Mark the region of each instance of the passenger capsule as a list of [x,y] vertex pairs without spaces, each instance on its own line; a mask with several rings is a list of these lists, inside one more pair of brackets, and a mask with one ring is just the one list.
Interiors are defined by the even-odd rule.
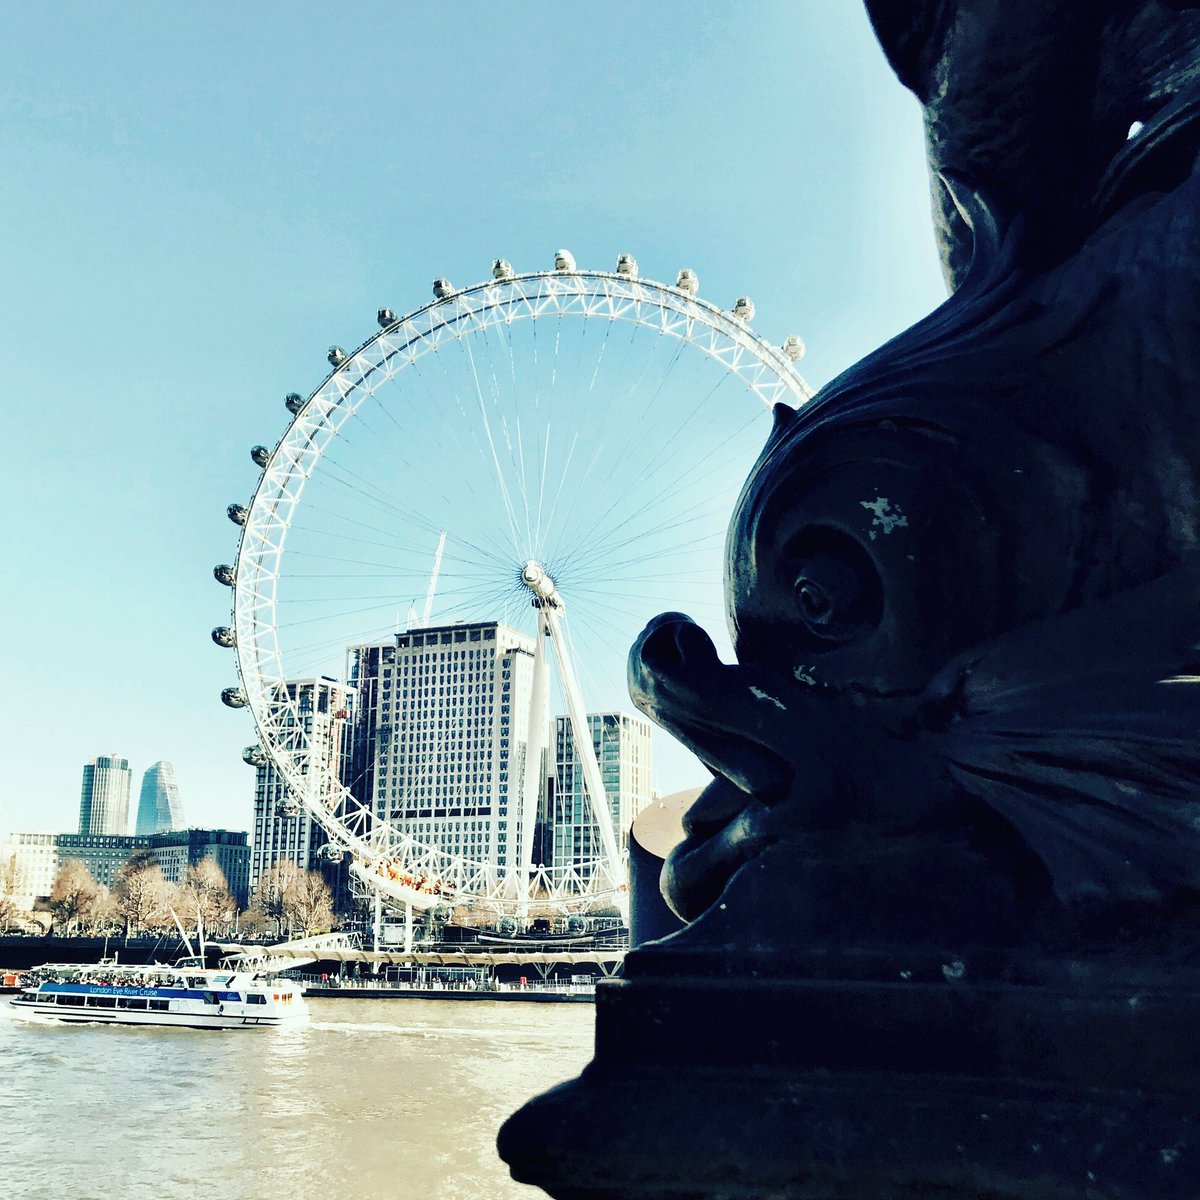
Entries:
[[492,273],[494,278],[498,280],[504,280],[512,278],[514,274],[514,270],[511,264],[506,260],[502,258],[496,258],[492,265]]
[[236,573],[233,567],[227,564],[221,564],[213,568],[213,576],[220,583],[228,587],[234,587],[236,580]]
[[569,933],[576,934],[583,933],[586,929],[586,920],[582,915],[577,913],[570,916],[567,922],[567,929]]
[[262,445],[257,445],[251,448],[250,455],[253,461],[259,468],[265,468],[269,460],[270,452],[268,448]]
[[284,800],[280,805],[278,810],[283,817],[294,818],[300,816],[303,810],[302,805],[293,799],[288,798]]
[[787,358],[793,362],[798,361],[804,357],[806,350],[805,342],[797,335],[789,335],[785,340],[782,347],[783,351]]
[[617,273],[624,276],[637,276],[638,272],[638,266],[637,261],[632,255],[626,254],[620,254],[617,259],[616,266]]
[[236,644],[236,637],[233,629],[227,626],[220,626],[214,628],[211,632],[212,639],[215,644],[223,648],[233,648]]
[[748,321],[752,320],[755,314],[755,307],[751,299],[746,296],[739,296],[735,300],[731,310],[734,316],[743,321]]
[[497,928],[499,933],[503,936],[509,937],[515,934],[517,930],[517,922],[511,917],[505,916],[499,922]]
[[240,504],[233,503],[227,506],[226,513],[231,522],[239,526],[245,526],[248,515],[248,510]]
[[242,690],[238,687],[227,687],[221,693],[221,701],[227,706],[231,708],[241,708],[246,706],[248,702],[247,698]]
[[377,310],[377,322],[381,328],[386,328],[396,322],[396,317],[393,311],[389,308],[384,307]]
[[252,766],[257,767],[265,766],[269,760],[266,755],[261,746],[256,744],[244,748],[242,752],[242,757],[245,763]]
[[679,271],[676,286],[681,290],[690,295],[696,295],[698,291],[698,277],[694,271],[688,268],[684,268]]
[[327,359],[331,366],[335,368],[339,367],[345,362],[348,357],[345,352],[340,346],[335,345],[330,347],[327,353]]
[[555,254],[554,262],[555,270],[559,272],[574,272],[576,269],[576,261],[573,255],[568,251],[564,249],[559,249]]
[[449,280],[442,278],[438,278],[433,281],[433,293],[436,299],[442,299],[454,294],[455,289]]
[[305,402],[303,397],[298,393],[288,393],[285,399],[285,405],[288,411],[294,415],[298,414],[303,407]]

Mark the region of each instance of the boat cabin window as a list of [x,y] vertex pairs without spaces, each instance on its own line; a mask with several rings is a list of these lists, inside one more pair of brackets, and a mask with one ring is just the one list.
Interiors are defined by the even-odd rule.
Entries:
[[169,1011],[170,1002],[166,999],[152,999],[148,1001],[150,1011],[158,1011],[162,1012]]
[[117,1001],[117,1007],[132,1010],[145,1011],[147,1008],[147,999],[136,997],[120,997]]
[[88,997],[88,1006],[102,1008],[114,1008],[116,1004],[115,998],[111,996],[103,996],[93,995]]
[[247,998],[246,996],[247,1003],[257,1005],[266,1005],[266,995],[255,993],[248,993]]
[[78,1007],[84,1006],[85,1002],[85,996],[81,995],[67,994],[59,994],[57,1000],[58,1004],[63,1004]]

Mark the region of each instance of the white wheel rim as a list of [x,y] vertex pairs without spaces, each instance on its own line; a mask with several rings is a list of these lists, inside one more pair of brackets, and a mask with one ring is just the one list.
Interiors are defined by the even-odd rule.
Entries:
[[[766,344],[738,318],[678,288],[613,272],[533,272],[483,283],[434,301],[391,323],[340,362],[300,408],[268,460],[248,508],[236,559],[233,616],[240,684],[265,750],[305,809],[324,828],[333,843],[355,855],[351,871],[394,899],[426,909],[440,903],[479,902],[499,911],[515,910],[528,899],[515,894],[515,877],[492,864],[451,855],[395,829],[381,846],[370,812],[338,780],[307,772],[310,747],[295,698],[285,700],[288,675],[279,641],[276,611],[277,587],[289,529],[308,483],[332,440],[374,391],[450,339],[468,337],[497,325],[551,317],[573,316],[634,324],[689,345],[723,367],[768,407],[780,402],[798,406],[813,394],[783,351]],[[605,900],[624,886],[606,870],[590,870],[585,879],[577,870],[537,864],[530,880],[530,894],[561,910]],[[404,877],[439,881],[436,893],[404,882]]]

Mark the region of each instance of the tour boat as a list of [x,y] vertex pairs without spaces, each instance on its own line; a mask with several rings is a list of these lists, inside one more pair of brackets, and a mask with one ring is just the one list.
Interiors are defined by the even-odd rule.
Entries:
[[308,1011],[300,986],[280,978],[234,969],[212,969],[184,964],[143,966],[103,963],[96,965],[49,964],[31,972],[37,981],[9,1001],[21,1016],[68,1022],[215,1028],[294,1025],[308,1020]]

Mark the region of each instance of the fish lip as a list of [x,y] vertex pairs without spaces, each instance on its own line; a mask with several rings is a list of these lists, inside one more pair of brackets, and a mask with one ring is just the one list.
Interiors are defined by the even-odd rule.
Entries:
[[[736,873],[779,839],[768,827],[769,808],[725,777],[719,775],[700,795],[684,818],[686,838],[673,848],[665,861],[660,883],[662,893],[672,911],[684,921],[693,921],[714,906]],[[693,814],[706,808],[712,811],[712,816],[696,818]]]
[[775,749],[740,730],[689,713],[685,718],[676,711],[670,714],[669,731],[699,757],[714,777],[683,817],[684,838],[666,858],[660,888],[670,908],[683,920],[692,921],[713,905],[737,871],[778,839],[767,828],[769,814],[794,790],[795,770]]

